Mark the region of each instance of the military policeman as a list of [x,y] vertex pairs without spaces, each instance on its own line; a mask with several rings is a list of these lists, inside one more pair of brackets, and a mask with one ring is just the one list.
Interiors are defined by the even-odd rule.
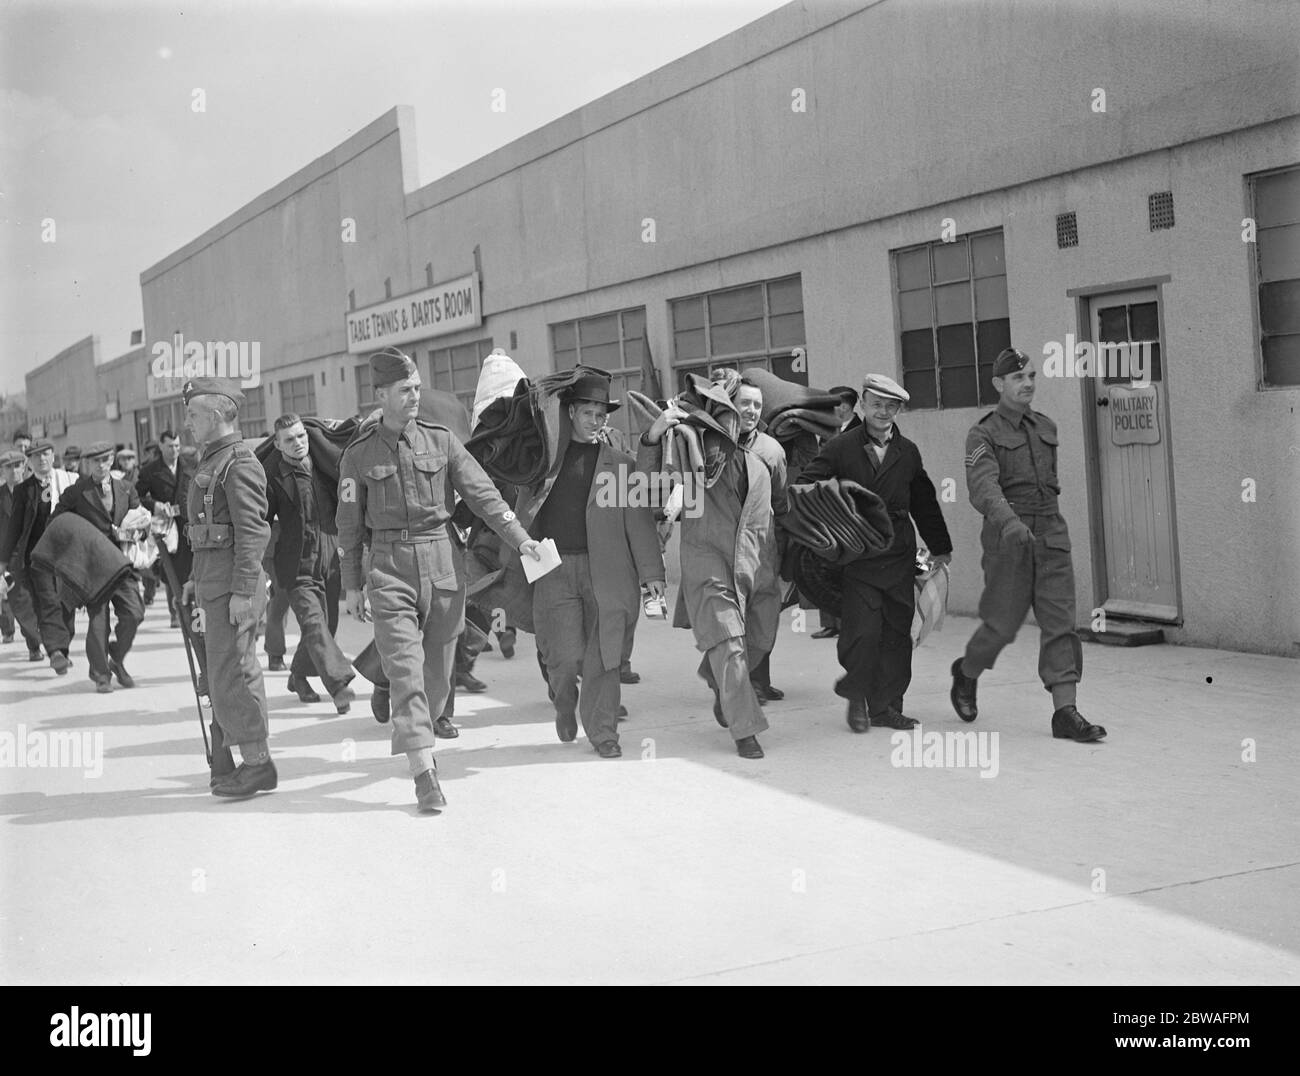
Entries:
[[1074,581],[1068,529],[1058,507],[1057,428],[1053,420],[1029,407],[1035,392],[1035,372],[1027,355],[1010,347],[999,354],[992,368],[992,382],[1000,397],[998,406],[968,431],[965,462],[970,501],[985,518],[981,536],[985,585],[978,610],[982,623],[968,642],[964,656],[953,663],[951,699],[958,716],[969,723],[977,718],[976,685],[979,674],[993,666],[1000,651],[1013,640],[1031,604],[1040,628],[1039,676],[1053,697],[1052,736],[1087,743],[1105,738],[1106,728],[1088,723],[1075,707],[1077,684],[1081,676],[1082,650],[1075,628]]
[[362,590],[362,546],[370,544],[367,579],[377,649],[390,686],[393,754],[406,753],[421,811],[435,811],[446,805],[433,756],[435,737],[433,715],[441,714],[449,691],[457,639],[463,629],[466,577],[463,552],[449,530],[454,489],[507,544],[520,552],[538,558],[537,548],[484,471],[446,427],[418,420],[421,379],[414,361],[394,347],[370,357],[372,384],[383,419],[362,431],[345,450],[341,460],[337,528],[348,611],[359,620],[366,617],[366,597]]
[[234,380],[206,378],[187,381],[183,388],[187,427],[201,447],[198,464],[187,492],[187,530],[193,557],[191,576],[182,589],[181,606],[196,598],[202,612],[208,683],[218,730],[225,745],[238,745],[243,763],[231,773],[219,773],[223,752],[214,740],[213,795],[240,799],[277,788],[278,774],[269,753],[267,708],[261,670],[255,651],[257,623],[266,603],[266,578],[261,564],[269,536],[265,470],[240,437],[237,425],[243,394]]

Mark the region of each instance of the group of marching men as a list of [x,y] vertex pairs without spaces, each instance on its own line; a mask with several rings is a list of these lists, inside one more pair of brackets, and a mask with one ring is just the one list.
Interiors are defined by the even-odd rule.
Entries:
[[[533,625],[561,742],[574,741],[579,725],[601,758],[620,757],[618,728],[630,643],[643,606],[666,599],[662,525],[644,502],[595,497],[630,471],[663,477],[665,441],[688,413],[670,399],[638,437],[634,456],[618,447],[606,418],[617,407],[606,371],[580,366],[562,396],[561,449],[545,478],[508,503],[483,467],[446,426],[421,419],[421,376],[410,356],[390,347],[369,358],[378,412],[346,444],[335,480],[312,463],[306,431],[296,414],[276,420],[274,455],[260,462],[238,433],[242,391],[232,380],[196,379],[184,385],[185,424],[200,448],[192,480],[148,491],[154,518],[180,517],[184,543],[172,560],[182,581],[178,607],[201,609],[203,667],[214,713],[211,791],[235,799],[276,788],[278,776],[269,752],[267,708],[255,641],[268,601],[264,561],[274,519],[280,532],[270,558],[276,588],[287,596],[302,630],[301,654],[344,714],[354,698],[354,669],[335,642],[327,584],[336,569],[350,615],[374,623],[376,717],[392,722],[392,754],[406,755],[421,812],[446,806],[433,753],[436,738],[456,735],[449,718],[467,603],[464,535],[451,519],[458,500],[499,537],[514,568],[543,557],[542,540],[554,541],[560,563],[532,583]],[[1052,735],[1089,744],[1107,735],[1074,706],[1083,657],[1074,625],[1074,588],[1068,534],[1057,505],[1056,424],[1031,408],[1036,373],[1024,352],[1007,348],[992,367],[999,403],[969,431],[964,462],[971,504],[984,516],[981,624],[952,666],[951,702],[962,721],[977,719],[976,681],[1017,633],[1031,604],[1041,629],[1039,674],[1053,698]],[[680,522],[681,580],[673,622],[693,632],[716,718],[744,759],[763,758],[764,704],[784,697],[770,682],[769,662],[783,605],[778,553],[787,506],[787,464],[782,446],[761,430],[762,390],[735,370],[712,373],[718,397],[739,416],[737,445]],[[845,479],[875,493],[895,523],[888,545],[844,566],[837,650],[843,674],[835,684],[854,732],[915,727],[902,705],[911,677],[917,532],[939,565],[951,560],[952,544],[920,451],[898,428],[897,417],[909,394],[891,378],[871,373],[859,394],[845,387],[842,427],[802,469],[798,482]],[[25,632],[37,631],[57,671],[67,672],[71,620],[51,581],[23,559],[52,514],[79,511],[116,540],[123,517],[139,503],[136,489],[112,475],[113,446],[91,445],[82,479],[52,467],[53,447],[39,442],[23,448],[32,473],[15,487],[0,537],[0,561],[11,569],[9,596]],[[131,683],[124,664],[140,615],[138,592],[125,584],[91,613],[86,650],[96,684]],[[118,615],[115,639],[109,635],[109,605]],[[176,475],[170,447],[162,469]]]

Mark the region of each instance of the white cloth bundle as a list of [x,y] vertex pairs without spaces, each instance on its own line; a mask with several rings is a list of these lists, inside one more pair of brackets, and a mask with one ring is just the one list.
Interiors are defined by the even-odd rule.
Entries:
[[916,604],[911,632],[914,648],[919,647],[931,631],[941,630],[946,613],[949,591],[949,570],[947,564],[933,566],[927,573],[916,577]]
[[483,361],[471,415],[471,431],[477,426],[482,411],[496,399],[512,396],[519,381],[526,378],[526,374],[501,348],[497,348]]

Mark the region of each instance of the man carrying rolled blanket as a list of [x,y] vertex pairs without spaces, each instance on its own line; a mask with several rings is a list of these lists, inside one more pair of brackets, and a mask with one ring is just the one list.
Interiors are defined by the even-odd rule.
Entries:
[[919,448],[899,431],[894,418],[909,397],[904,389],[884,374],[867,375],[860,400],[863,422],[829,441],[800,475],[800,482],[813,482],[832,477],[854,481],[884,499],[894,526],[894,540],[884,552],[868,552],[844,566],[842,615],[836,651],[845,675],[836,682],[835,692],[848,700],[847,723],[854,733],[868,732],[872,725],[909,730],[918,723],[902,713],[903,699],[911,678],[912,648],[911,629],[915,605],[914,575],[917,548],[912,519],[937,563],[950,563],[952,545],[933,484],[924,469]]

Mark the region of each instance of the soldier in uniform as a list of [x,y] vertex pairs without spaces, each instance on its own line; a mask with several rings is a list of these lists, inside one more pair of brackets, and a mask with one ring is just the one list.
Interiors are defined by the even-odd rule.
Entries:
[[1035,372],[1026,354],[1008,347],[995,359],[991,381],[1000,395],[999,404],[970,430],[966,444],[966,474],[970,501],[985,519],[981,535],[985,586],[978,609],[982,623],[967,644],[964,656],[953,663],[951,699],[958,716],[969,723],[977,718],[976,683],[982,671],[992,668],[1000,651],[1013,640],[1031,605],[1040,628],[1039,676],[1053,697],[1052,736],[1087,743],[1105,738],[1106,728],[1088,723],[1074,706],[1082,665],[1082,649],[1075,628],[1075,591],[1068,526],[1058,510],[1057,427],[1053,420],[1029,407],[1035,390]]
[[[261,563],[269,535],[265,470],[241,438],[236,424],[244,398],[235,380],[207,378],[187,381],[183,389],[187,427],[202,450],[188,490],[185,516],[193,558],[191,576],[182,589],[182,607],[197,599],[202,613],[208,680],[215,718],[224,746],[237,745],[243,762],[232,773],[212,773],[212,794],[236,799],[277,788],[278,774],[269,752],[267,708],[261,669],[255,651],[257,623],[266,603],[266,580]],[[225,753],[213,750],[214,761]]]
[[372,382],[382,421],[362,431],[341,456],[337,524],[347,608],[359,621],[366,617],[366,596],[362,591],[362,545],[370,546],[367,579],[377,649],[390,686],[393,754],[406,753],[421,811],[436,811],[446,805],[433,756],[435,737],[433,715],[441,714],[449,691],[457,639],[463,629],[466,577],[463,552],[449,530],[454,490],[512,548],[538,559],[537,545],[522,528],[486,473],[446,427],[418,420],[421,378],[413,360],[393,347],[371,356]]

